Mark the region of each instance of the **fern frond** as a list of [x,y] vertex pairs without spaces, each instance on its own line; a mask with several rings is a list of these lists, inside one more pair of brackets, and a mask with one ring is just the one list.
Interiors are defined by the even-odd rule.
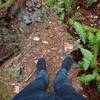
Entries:
[[98,1],[96,0],[87,0],[87,2],[88,6],[92,6],[93,4],[94,3]]
[[97,28],[85,25],[83,25],[83,29],[89,32],[91,32],[95,33],[99,31],[100,31],[100,29],[97,29]]
[[6,8],[6,9],[12,6],[13,2],[13,0],[8,0],[4,3],[0,4],[0,8]]
[[50,6],[54,5],[56,2],[56,0],[47,0],[47,5]]
[[69,19],[69,23],[73,26],[78,34],[79,34],[80,38],[85,45],[86,42],[87,34],[83,28],[83,26],[78,22],[71,19]]
[[90,45],[94,45],[94,44],[96,37],[94,34],[95,33],[89,32],[88,33],[88,43],[89,41]]
[[81,50],[81,51],[84,57],[83,58],[81,62],[80,63],[80,64],[84,70],[87,70],[90,66],[91,62],[93,58],[93,56],[92,52],[91,52],[88,50],[81,47],[78,48]]
[[91,64],[92,67],[96,67],[97,65],[97,58],[100,48],[100,31],[98,31],[95,36],[93,33],[89,34],[89,39],[88,37],[89,41],[89,42],[93,51],[92,50],[93,54],[93,58]]
[[70,10],[73,6],[74,5],[76,0],[64,0],[65,8],[68,10]]
[[93,74],[89,74],[87,75],[83,75],[77,78],[81,83],[88,83],[95,79],[95,75]]
[[[100,44],[100,29],[97,33],[96,31],[96,43],[99,44]],[[100,45],[99,46],[100,48]]]

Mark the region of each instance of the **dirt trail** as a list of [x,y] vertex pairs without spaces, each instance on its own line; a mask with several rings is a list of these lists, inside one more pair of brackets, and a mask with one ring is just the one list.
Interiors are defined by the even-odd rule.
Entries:
[[[50,84],[49,89],[51,92],[52,88],[52,84],[54,79],[57,72],[60,68],[62,61],[66,55],[67,51],[71,49],[73,49],[73,45],[68,43],[67,40],[67,39],[64,33],[65,31],[63,25],[59,20],[57,16],[54,14],[48,17],[48,19],[49,19],[47,23],[37,23],[37,22],[30,25],[29,26],[32,31],[33,29],[33,31],[30,35],[21,54],[20,54],[16,57],[11,60],[6,62],[5,65],[5,69],[7,68],[6,66],[13,68],[17,72],[16,77],[18,78],[12,79],[8,76],[9,77],[8,80],[10,79],[10,80],[11,84],[8,84],[10,85],[6,87],[10,87],[10,91],[12,91],[12,96],[16,94],[14,92],[18,91],[23,88],[32,80],[36,77],[36,69],[35,65],[36,65],[38,59],[42,57],[44,57],[46,61],[47,65],[47,69],[50,77]],[[73,74],[71,74],[71,77],[73,77]],[[7,76],[7,75],[5,76],[6,78]],[[16,86],[17,84],[17,88]],[[76,86],[77,88],[77,85]]]
[[[62,60],[63,60],[65,53],[64,45],[66,42],[66,36],[64,36],[64,31],[63,27],[59,21],[58,20],[57,16],[54,15],[49,18],[50,19],[47,26],[42,25],[44,24],[39,24],[35,25],[34,30],[36,27],[37,32],[33,32],[30,36],[27,42],[27,46],[24,49],[24,51],[22,55],[19,59],[15,65],[19,64],[20,62],[20,66],[24,67],[24,73],[28,74],[27,75],[31,73],[31,71],[35,70],[35,65],[37,61],[40,57],[44,57],[46,59],[47,63],[47,67],[49,71],[50,75],[52,75],[52,77],[53,79],[55,75],[53,75],[57,73],[56,72],[59,68]],[[42,29],[38,31],[38,27],[39,29],[40,27],[44,27]],[[24,75],[25,77],[25,74]]]

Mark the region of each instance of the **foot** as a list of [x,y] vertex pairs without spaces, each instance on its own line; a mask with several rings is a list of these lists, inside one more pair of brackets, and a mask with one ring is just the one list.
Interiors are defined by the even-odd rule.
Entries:
[[71,56],[67,56],[64,60],[62,64],[62,68],[65,68],[68,72],[70,70],[73,64],[73,60]]
[[40,58],[37,63],[36,68],[37,68],[37,72],[40,72],[42,70],[46,70],[46,63],[44,58]]

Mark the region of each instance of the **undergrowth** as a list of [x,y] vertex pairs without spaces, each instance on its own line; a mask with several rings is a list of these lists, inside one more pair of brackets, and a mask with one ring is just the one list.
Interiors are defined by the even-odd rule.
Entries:
[[65,21],[64,20],[65,13],[69,13],[67,14],[71,13],[75,4],[76,0],[46,0],[47,5],[50,7],[54,7],[54,8],[59,16],[61,21]]
[[11,7],[13,3],[13,0],[5,0],[5,2],[0,4],[0,8],[6,8],[7,9]]
[[93,4],[97,2],[97,0],[87,0],[87,2],[88,6],[92,6]]
[[11,97],[4,85],[5,84],[0,83],[0,98],[3,100],[10,100]]
[[[75,11],[74,7],[75,9],[76,0],[45,0],[47,5],[50,7],[54,8],[57,13],[58,14],[61,21],[64,21],[65,14],[70,15],[72,15]],[[89,7],[93,5],[93,4],[97,2],[97,0],[86,0],[87,4]],[[77,13],[77,10],[76,11]]]
[[[78,41],[78,47],[80,50],[83,56],[82,60],[79,61],[79,66],[80,70],[83,70],[84,72],[80,77],[79,75],[78,79],[81,83],[88,84],[92,81],[96,81],[99,92],[100,90],[100,66],[97,61],[97,57],[100,52],[100,30],[96,28],[84,25],[83,26],[80,22],[72,20],[73,19],[69,19],[69,22],[71,26],[75,29],[77,34],[78,34],[80,41],[79,43]],[[90,71],[88,70],[93,69]]]

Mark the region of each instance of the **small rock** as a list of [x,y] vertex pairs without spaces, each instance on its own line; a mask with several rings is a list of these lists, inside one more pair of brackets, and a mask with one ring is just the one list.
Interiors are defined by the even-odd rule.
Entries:
[[80,9],[80,6],[77,6],[77,10]]
[[26,24],[31,24],[31,22],[32,22],[30,17],[29,16],[25,16],[24,15],[23,20]]
[[46,40],[42,41],[43,42],[41,43],[48,44],[48,41],[44,41]]
[[68,51],[68,49],[71,50],[74,48],[73,44],[66,43],[64,49],[65,47],[65,51]]
[[15,92],[16,94],[20,92],[20,88],[17,84],[15,87]]
[[34,37],[33,40],[35,41],[39,41],[41,39],[38,37]]
[[37,21],[40,22],[41,22],[41,20],[42,14],[40,10],[36,10],[33,14],[30,14],[30,17],[33,22]]
[[39,61],[37,60],[33,61],[35,62],[35,64]]
[[32,22],[31,17],[30,19],[30,14],[27,10],[23,10],[25,11],[22,11],[22,15],[24,23],[27,24],[31,24]]
[[95,19],[99,18],[97,17],[99,16],[94,16]]

